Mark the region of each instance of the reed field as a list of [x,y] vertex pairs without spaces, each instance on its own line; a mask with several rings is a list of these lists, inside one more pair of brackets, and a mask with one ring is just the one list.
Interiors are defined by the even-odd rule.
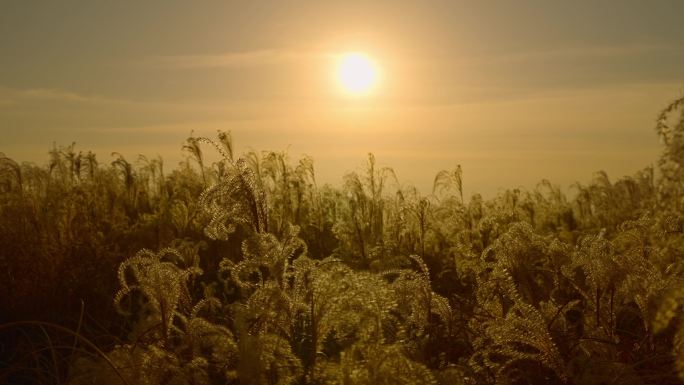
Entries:
[[[511,188],[491,199],[462,193],[470,175],[458,165],[436,174],[433,191],[422,193],[398,180],[393,170],[369,154],[364,168],[349,172],[338,186],[317,183],[313,158],[291,159],[286,152],[253,151],[235,154],[231,132],[220,132],[213,138],[189,137],[180,149],[187,157],[179,167],[167,166],[161,158],[127,159],[119,154],[94,154],[75,145],[53,146],[46,164],[25,163],[0,155],[0,383],[17,384],[364,384],[682,384],[684,374],[684,99],[677,99],[658,115],[654,134],[661,138],[662,154],[652,165],[616,181],[599,171],[589,184],[575,184],[569,192],[544,179],[533,189]],[[221,156],[218,162],[206,162],[208,152]]]

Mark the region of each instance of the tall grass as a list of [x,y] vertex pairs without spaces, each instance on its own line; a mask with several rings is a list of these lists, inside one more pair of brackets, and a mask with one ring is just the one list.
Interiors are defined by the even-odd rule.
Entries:
[[[341,188],[317,185],[313,159],[291,160],[285,152],[251,152],[238,156],[229,132],[219,132],[218,140],[190,137],[183,146],[188,160],[169,173],[161,159],[140,158],[134,162],[114,152],[110,163],[70,146],[52,148],[48,165],[21,164],[0,154],[0,332],[2,339],[0,381],[11,383],[131,384],[135,383],[346,384],[680,384],[684,375],[684,319],[681,310],[684,287],[684,174],[684,100],[670,104],[658,118],[656,130],[665,145],[658,165],[613,182],[602,171],[588,184],[576,184],[572,199],[546,179],[530,190],[511,189],[490,200],[462,195],[469,174],[461,167],[437,173],[432,194],[422,196],[415,188],[401,184],[390,167],[381,167],[371,154],[364,168],[345,175]],[[203,158],[206,151],[218,151],[222,159],[210,165]]]

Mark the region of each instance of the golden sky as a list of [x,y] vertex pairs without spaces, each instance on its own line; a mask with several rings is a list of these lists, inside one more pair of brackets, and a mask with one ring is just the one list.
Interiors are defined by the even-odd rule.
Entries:
[[[565,188],[576,181],[586,182],[601,168],[615,179],[655,162],[660,148],[653,128],[655,116],[665,104],[684,93],[684,1],[639,1],[408,1],[366,2],[232,1],[123,1],[111,2],[77,1],[44,2],[3,0],[0,15],[0,151],[16,159],[44,163],[52,143],[66,145],[74,141],[80,149],[97,151],[101,162],[109,161],[109,152],[118,151],[134,159],[136,154],[163,155],[169,168],[181,161],[181,143],[190,134],[213,136],[217,129],[232,130],[238,149],[288,150],[293,159],[305,153],[314,157],[320,180],[339,185],[343,174],[362,165],[366,152],[374,152],[380,164],[393,167],[402,182],[412,183],[427,193],[437,170],[463,165],[466,192],[493,196],[500,188],[531,187],[544,177]],[[375,60],[383,77],[371,94],[353,98],[341,91],[333,73],[340,53],[362,51]]]

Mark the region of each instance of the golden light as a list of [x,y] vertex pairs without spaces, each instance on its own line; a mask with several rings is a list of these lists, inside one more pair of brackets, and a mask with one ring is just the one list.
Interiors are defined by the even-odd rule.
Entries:
[[373,60],[363,53],[354,52],[342,55],[338,62],[337,73],[337,78],[343,90],[350,95],[364,95],[373,90],[379,81],[379,71],[377,66]]

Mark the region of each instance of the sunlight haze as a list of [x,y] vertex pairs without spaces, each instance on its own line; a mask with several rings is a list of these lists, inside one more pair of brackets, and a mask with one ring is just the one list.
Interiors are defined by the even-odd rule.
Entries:
[[587,181],[601,168],[614,179],[632,173],[656,161],[661,148],[653,129],[658,112],[684,91],[684,29],[681,25],[684,2],[604,1],[555,2],[539,1],[310,2],[296,1],[234,2],[129,1],[109,2],[77,1],[39,2],[3,1],[0,17],[0,128],[3,134],[0,151],[15,159],[46,164],[52,143],[96,151],[101,162],[110,163],[109,153],[117,151],[133,159],[139,154],[163,156],[169,168],[182,160],[181,144],[191,134],[215,138],[217,130],[231,130],[238,153],[247,150],[287,150],[293,160],[305,153],[313,157],[319,180],[340,186],[344,174],[363,164],[369,151],[375,154],[379,164],[392,167],[402,183],[412,183],[427,193],[438,170],[462,164],[465,193],[493,196],[502,188],[532,187],[544,177],[565,188],[577,181]]

